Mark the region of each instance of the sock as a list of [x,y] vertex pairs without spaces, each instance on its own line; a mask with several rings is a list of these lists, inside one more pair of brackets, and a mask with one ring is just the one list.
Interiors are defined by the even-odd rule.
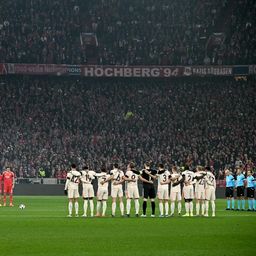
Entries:
[[169,203],[167,202],[165,202],[165,215],[167,216],[169,212]]
[[143,215],[146,215],[147,201],[143,201]]
[[202,202],[201,207],[202,216],[203,214],[204,216],[205,210],[205,202]]
[[14,203],[13,202],[13,194],[10,194],[10,204]]
[[116,202],[112,202],[112,215],[115,215],[116,209]]
[[88,216],[87,215],[88,201],[89,200],[86,200],[88,199],[84,200],[84,215]]
[[97,215],[101,214],[100,213],[101,207],[101,201],[97,201],[97,206],[96,207],[97,211]]
[[227,209],[230,209],[230,199],[227,199]]
[[78,202],[75,202],[75,214],[78,215],[79,206]]
[[185,208],[186,214],[189,214],[189,209],[190,207],[189,202],[185,202]]
[[178,203],[178,212],[180,215],[181,211],[182,205],[180,201]]
[[163,202],[159,202],[159,207],[160,215],[163,215]]
[[242,209],[245,210],[245,199],[242,199]]
[[252,210],[253,206],[253,202],[250,198],[248,201],[249,209]]
[[208,215],[209,205],[209,201],[206,201],[205,204],[205,214]]
[[199,215],[200,209],[200,202],[196,202],[196,215]]
[[127,214],[130,214],[131,203],[131,199],[128,198],[126,204],[126,210]]
[[171,202],[171,215],[175,214],[174,213],[175,207],[175,202]]
[[232,209],[236,208],[235,207],[235,202],[234,198],[231,199],[232,205]]
[[215,215],[215,201],[212,200],[211,202],[212,210],[212,215]]
[[152,215],[155,215],[155,202],[154,201],[152,202],[151,203]]
[[121,214],[123,217],[124,213],[124,203],[122,202],[120,202],[120,208]]
[[102,212],[102,216],[105,216],[107,206],[107,202],[105,201],[103,201],[103,205],[102,209],[103,207]]
[[139,200],[137,199],[135,199],[135,213],[138,214],[139,212]]
[[72,215],[72,210],[73,206],[72,202],[69,202],[68,206],[69,214],[70,215]]
[[91,217],[95,216],[94,215],[94,205],[93,200],[89,200],[90,205]]
[[256,210],[256,200],[254,199],[253,198],[254,206],[254,210]]
[[241,210],[240,209],[240,204],[241,200],[239,198],[237,201],[237,209]]
[[189,206],[190,210],[190,214],[193,215],[193,202],[188,203],[190,204],[190,208]]

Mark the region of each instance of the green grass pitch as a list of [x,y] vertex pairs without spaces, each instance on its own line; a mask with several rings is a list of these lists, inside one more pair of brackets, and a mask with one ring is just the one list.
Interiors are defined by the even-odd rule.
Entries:
[[[67,198],[63,196],[25,196],[15,196],[15,207],[0,207],[0,256],[45,255],[49,256],[56,255],[70,255],[74,256],[89,255],[120,255],[139,256],[197,255],[254,255],[256,251],[256,212],[241,212],[225,211],[225,200],[216,200],[216,218],[195,217],[149,218],[123,218],[119,217],[91,218],[67,218]],[[26,204],[26,209],[21,210],[17,207],[21,203]],[[110,213],[111,205],[108,201],[108,216]],[[82,214],[82,201],[80,201],[80,214]],[[148,204],[148,215],[151,209]],[[121,213],[117,206],[117,214]]]

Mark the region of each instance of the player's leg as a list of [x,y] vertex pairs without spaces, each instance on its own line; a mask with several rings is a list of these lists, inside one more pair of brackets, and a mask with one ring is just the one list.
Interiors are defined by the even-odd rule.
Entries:
[[164,217],[163,211],[164,213],[163,206],[163,190],[161,189],[159,189],[157,195],[158,193],[159,206],[160,216],[158,217]]
[[68,217],[72,217],[73,203],[73,199],[71,198],[69,198],[69,202],[68,207],[69,214]]
[[189,200],[190,198],[189,203],[190,215],[192,218],[193,214],[193,204],[194,194],[194,190],[193,185],[190,189],[189,194],[190,192],[190,195]]
[[230,200],[230,191],[229,187],[226,187],[226,189],[225,193],[227,205],[226,210],[230,210],[230,205],[231,201]]
[[241,193],[240,195],[241,191],[241,187],[237,187],[237,209],[235,209],[239,211],[241,206]]
[[129,218],[130,216],[131,202],[131,200],[129,196],[127,194],[126,205],[126,213]]
[[168,200],[169,202],[168,188],[164,190],[164,194],[163,197],[164,199],[165,217],[168,217],[169,211],[169,204]]
[[212,214],[213,217],[215,217],[215,200],[211,200]]
[[200,193],[196,192],[196,216],[199,216],[200,210],[200,203],[199,194]]
[[114,217],[116,212],[116,197],[112,197],[112,217]]
[[88,189],[86,185],[83,185],[83,194],[82,192],[83,198],[83,212],[84,210],[82,217],[87,217],[88,201],[88,197],[89,197],[88,193]]
[[176,193],[171,191],[170,196],[171,206],[170,204],[171,208],[170,206],[171,209],[170,216],[173,216],[174,215],[175,207]]
[[149,193],[149,195],[151,203],[151,211],[152,209],[151,217],[155,217],[155,201],[156,193],[154,187],[151,187]]
[[142,204],[143,211],[143,215],[142,213],[141,217],[146,217],[147,202],[147,198],[149,197],[149,191],[148,187],[144,187],[143,190],[143,195],[144,193],[143,198],[143,206]]
[[89,189],[89,199],[90,209],[91,217],[95,216],[94,215],[94,201],[93,203],[94,196],[94,192],[92,184]]
[[123,195],[123,189],[121,188],[118,189],[119,204],[120,208],[121,216],[124,216],[124,210]]
[[96,216],[99,217],[100,215],[101,210],[102,200],[98,200],[100,199],[98,197],[96,208]]
[[177,194],[177,198],[178,204],[177,203],[178,209],[178,215],[181,215],[182,203],[182,198],[180,190]]
[[78,201],[78,197],[74,198],[75,214],[77,218],[78,217],[79,205]]
[[106,188],[103,193],[102,200],[102,217],[105,217],[107,206],[108,195],[108,191]]
[[7,192],[7,186],[8,185],[4,184],[4,191],[3,202],[3,206],[6,206],[6,202]]
[[205,190],[202,190],[201,193],[201,212],[202,216],[204,216],[205,210],[205,204],[206,194]]
[[185,202],[185,213],[186,211],[185,215],[182,216],[186,217],[189,216],[190,207],[189,194],[189,193],[188,189],[185,185],[183,191],[183,195]]
[[113,186],[111,191],[112,201],[112,217],[115,217],[116,209],[116,204],[117,192],[118,192],[116,188],[114,187]]
[[133,195],[135,207],[135,216],[138,217],[139,217],[139,206],[140,208],[139,199],[139,192],[138,187],[135,187],[133,193],[134,191]]

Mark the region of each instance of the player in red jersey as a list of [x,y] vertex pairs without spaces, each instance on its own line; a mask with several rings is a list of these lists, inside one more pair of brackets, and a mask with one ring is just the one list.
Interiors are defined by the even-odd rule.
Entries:
[[4,204],[2,205],[6,206],[6,195],[9,194],[10,200],[10,205],[11,207],[14,206],[13,203],[13,196],[14,180],[15,176],[13,172],[11,170],[9,166],[8,168],[7,166],[6,171],[3,172],[2,177],[3,175],[4,192]]
[[0,174],[0,208],[2,206],[1,201],[2,203],[2,190],[3,184],[2,183],[3,177],[1,172]]

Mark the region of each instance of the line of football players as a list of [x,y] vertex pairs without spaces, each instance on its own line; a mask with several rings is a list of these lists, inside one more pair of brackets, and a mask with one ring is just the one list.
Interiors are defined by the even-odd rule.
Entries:
[[[227,206],[226,210],[233,210],[242,211],[246,210],[246,207],[245,200],[247,197],[248,206],[247,211],[256,211],[256,205],[255,194],[256,180],[251,170],[249,170],[245,173],[239,168],[237,168],[234,174],[228,169],[225,170],[226,182],[226,190],[225,194],[227,201]],[[234,195],[236,191],[236,195],[237,207],[235,207],[235,200]]]
[[[83,167],[81,172],[77,170],[75,165],[73,164],[70,171],[68,172],[64,190],[67,195],[69,200],[68,209],[69,213],[68,216],[72,217],[73,207],[75,208],[75,216],[79,217],[78,213],[79,207],[78,203],[79,193],[79,184],[82,184],[83,210],[83,217],[87,217],[88,208],[90,208],[90,216],[94,217],[94,195],[93,180],[97,178],[98,184],[97,197],[96,216],[106,216],[107,202],[109,194],[109,183],[111,183],[112,211],[112,217],[116,216],[117,199],[119,202],[121,216],[125,216],[130,217],[132,199],[134,202],[135,216],[139,217],[140,204],[139,201],[140,196],[139,193],[138,182],[141,181],[143,185],[143,201],[141,217],[146,217],[147,205],[149,199],[151,206],[151,217],[155,217],[155,199],[157,195],[159,206],[160,217],[174,216],[176,204],[178,215],[181,215],[181,210],[182,206],[181,201],[183,197],[185,201],[185,214],[182,216],[194,216],[194,205],[193,200],[196,199],[196,215],[199,216],[201,207],[201,215],[209,217],[209,203],[211,203],[212,212],[212,216],[215,217],[215,198],[216,184],[215,177],[209,167],[198,166],[194,171],[189,170],[187,165],[182,171],[175,165],[171,171],[166,170],[162,164],[159,164],[157,170],[151,168],[151,163],[145,163],[143,170],[136,170],[134,162],[129,164],[125,173],[119,169],[118,164],[114,164],[114,168],[108,173],[106,169],[102,168],[100,173],[90,170],[88,166]],[[126,210],[123,201],[124,194],[126,197]],[[154,182],[157,179],[157,194],[156,192]],[[169,212],[169,201],[171,201],[170,206]]]

